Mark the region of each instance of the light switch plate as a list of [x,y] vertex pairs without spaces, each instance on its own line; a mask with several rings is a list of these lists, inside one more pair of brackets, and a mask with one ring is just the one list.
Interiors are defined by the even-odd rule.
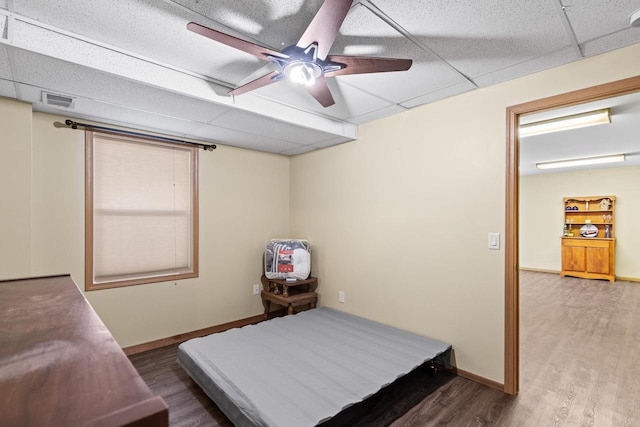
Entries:
[[488,248],[494,250],[499,250],[500,248],[500,234],[498,233],[489,233],[488,236]]

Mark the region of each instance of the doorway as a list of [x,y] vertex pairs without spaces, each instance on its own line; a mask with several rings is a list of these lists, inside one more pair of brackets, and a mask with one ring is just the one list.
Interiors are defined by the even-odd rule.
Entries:
[[517,395],[519,388],[519,253],[519,237],[518,233],[519,205],[519,151],[518,126],[521,115],[530,114],[604,99],[640,91],[640,76],[621,80],[513,106],[507,108],[506,192],[505,215],[505,362],[504,391],[509,394]]

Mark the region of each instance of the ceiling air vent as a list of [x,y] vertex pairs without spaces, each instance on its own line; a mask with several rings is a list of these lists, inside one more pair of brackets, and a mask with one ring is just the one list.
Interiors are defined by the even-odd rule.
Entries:
[[63,95],[45,92],[42,92],[42,102],[47,105],[55,107],[64,108],[73,108],[75,103],[75,98]]

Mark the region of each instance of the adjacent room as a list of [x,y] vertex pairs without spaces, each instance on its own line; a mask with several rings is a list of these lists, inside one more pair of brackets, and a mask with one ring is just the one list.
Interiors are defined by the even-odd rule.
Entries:
[[[640,1],[599,2],[533,1],[446,2],[371,0],[217,1],[185,0],[86,2],[75,0],[0,0],[0,199],[0,425],[244,425],[296,426],[523,425],[639,425],[638,356],[640,349],[640,232],[634,222],[640,209],[640,141]],[[598,125],[537,131],[536,127],[589,119],[592,112],[600,114]]]

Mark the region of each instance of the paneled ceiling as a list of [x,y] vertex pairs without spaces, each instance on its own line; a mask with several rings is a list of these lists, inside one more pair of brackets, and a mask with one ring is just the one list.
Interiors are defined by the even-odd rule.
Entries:
[[[482,1],[410,0],[354,0],[330,53],[413,59],[410,71],[343,76],[327,79],[337,104],[324,109],[307,92],[285,80],[239,96],[228,96],[229,89],[267,72],[269,65],[252,56],[186,30],[187,23],[191,21],[276,50],[295,44],[321,5],[323,0],[55,0],[0,0],[0,95],[32,103],[33,109],[72,117],[279,154],[294,155],[357,139],[357,125],[428,103],[640,42],[640,28],[629,27],[629,16],[640,7],[640,0],[538,0],[486,0]],[[76,98],[73,107],[67,109],[42,103],[42,91]]]

